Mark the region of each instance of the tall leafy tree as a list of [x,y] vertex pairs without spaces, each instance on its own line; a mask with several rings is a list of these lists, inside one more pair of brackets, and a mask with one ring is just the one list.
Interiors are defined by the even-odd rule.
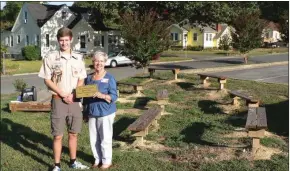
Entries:
[[260,11],[250,12],[245,11],[240,13],[242,14],[238,16],[232,21],[232,25],[235,29],[235,30],[232,35],[232,37],[233,47],[237,50],[243,55],[245,63],[247,63],[248,59],[248,57],[247,53],[252,50],[261,46],[262,42],[262,31],[265,26],[265,25],[264,21],[260,19]]
[[280,18],[285,12],[285,11],[289,11],[289,1],[259,1],[258,4],[261,11],[262,18],[275,22],[279,22]]
[[151,60],[153,56],[167,49],[171,44],[169,27],[171,24],[168,20],[164,20],[160,19],[158,14],[155,10],[151,10],[142,14],[137,12],[128,12],[124,13],[121,17],[121,22],[122,26],[121,29],[121,34],[125,41],[125,45],[124,50],[136,62],[136,68],[141,68],[145,69],[149,65]]
[[281,15],[279,19],[280,31],[282,33],[282,37],[283,41],[287,43],[288,45],[289,41],[289,11],[286,11],[286,9],[282,15]]

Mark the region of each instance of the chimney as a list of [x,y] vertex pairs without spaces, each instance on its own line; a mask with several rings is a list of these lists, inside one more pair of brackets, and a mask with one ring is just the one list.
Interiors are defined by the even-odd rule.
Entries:
[[222,24],[217,23],[216,26],[216,31],[219,32],[220,32],[222,28],[221,25]]

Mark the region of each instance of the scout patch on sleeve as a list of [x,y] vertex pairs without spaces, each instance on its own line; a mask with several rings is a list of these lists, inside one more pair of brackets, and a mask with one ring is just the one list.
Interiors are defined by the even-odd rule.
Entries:
[[109,79],[105,78],[104,78],[100,81],[103,83],[108,83]]

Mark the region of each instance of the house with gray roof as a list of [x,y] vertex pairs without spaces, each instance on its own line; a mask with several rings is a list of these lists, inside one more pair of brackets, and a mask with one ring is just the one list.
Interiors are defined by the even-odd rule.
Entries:
[[67,27],[71,29],[73,33],[72,49],[84,53],[92,53],[97,50],[101,50],[107,53],[114,50],[115,47],[122,42],[119,35],[120,35],[119,31],[107,27],[103,24],[100,12],[99,11],[86,8],[76,7],[70,7],[65,4],[61,5],[53,5],[29,3],[24,3],[11,30],[6,30],[1,33],[1,41],[3,44],[8,46],[8,52],[13,56],[21,56],[21,52],[22,48],[28,45],[35,45],[40,47],[42,57],[46,56],[49,51],[58,50],[58,44],[56,36],[58,28]]

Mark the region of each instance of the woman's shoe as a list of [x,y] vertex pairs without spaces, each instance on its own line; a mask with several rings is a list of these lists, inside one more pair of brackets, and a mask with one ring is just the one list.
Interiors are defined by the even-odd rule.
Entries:
[[96,163],[92,165],[91,168],[100,168],[102,164],[103,163],[96,164]]
[[110,168],[112,165],[113,164],[104,164],[99,168],[104,170],[105,169],[106,169]]

